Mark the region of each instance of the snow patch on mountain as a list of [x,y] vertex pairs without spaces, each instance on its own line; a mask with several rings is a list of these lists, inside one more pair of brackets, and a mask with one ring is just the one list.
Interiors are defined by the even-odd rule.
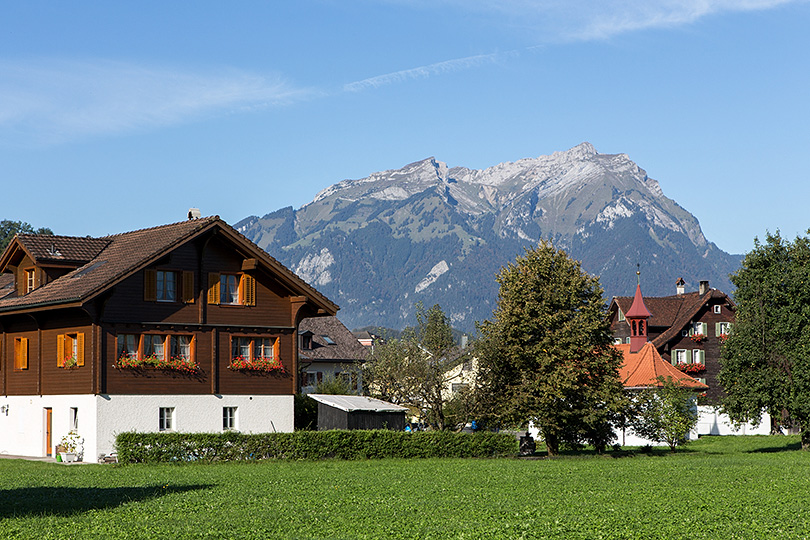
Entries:
[[624,198],[620,198],[611,204],[607,205],[597,216],[595,221],[603,225],[608,230],[613,228],[615,221],[621,218],[627,218],[633,216],[634,214],[633,210],[626,205]]
[[434,283],[440,277],[444,274],[449,271],[449,266],[445,260],[442,260],[433,267],[425,278],[418,283],[415,288],[415,292],[417,293],[422,291]]
[[311,285],[318,286],[326,285],[332,281],[331,275],[328,269],[335,261],[334,257],[327,248],[322,248],[319,253],[311,254],[306,255],[298,264],[295,269],[295,273]]

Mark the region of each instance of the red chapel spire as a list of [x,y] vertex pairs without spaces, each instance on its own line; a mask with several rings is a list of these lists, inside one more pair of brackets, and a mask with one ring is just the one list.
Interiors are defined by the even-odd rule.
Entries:
[[[625,317],[630,327],[631,332],[630,345],[630,352],[634,353],[639,351],[647,341],[647,333],[648,319],[652,316],[644,304],[640,286],[640,277],[631,307],[625,315]],[[640,276],[639,271],[636,276]]]

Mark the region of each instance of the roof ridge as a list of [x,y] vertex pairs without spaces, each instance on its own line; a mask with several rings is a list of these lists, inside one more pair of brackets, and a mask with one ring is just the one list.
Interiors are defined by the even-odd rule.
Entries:
[[220,215],[214,215],[188,220],[184,220],[172,223],[128,231],[108,235],[101,237],[97,237],[100,239],[110,239],[142,232],[154,231],[160,229],[178,226],[184,224],[191,222],[207,222],[205,223],[221,220]]

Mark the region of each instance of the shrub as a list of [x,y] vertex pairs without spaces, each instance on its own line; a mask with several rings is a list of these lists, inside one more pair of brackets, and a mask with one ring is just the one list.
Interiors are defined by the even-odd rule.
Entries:
[[518,445],[514,435],[488,432],[472,434],[445,432],[425,432],[411,433],[383,430],[333,430],[329,431],[302,431],[290,433],[244,434],[235,432],[217,433],[122,433],[115,439],[119,461],[125,463],[242,461],[271,459],[292,460],[312,460],[329,458],[351,460],[363,459],[452,457],[461,458],[517,455]]

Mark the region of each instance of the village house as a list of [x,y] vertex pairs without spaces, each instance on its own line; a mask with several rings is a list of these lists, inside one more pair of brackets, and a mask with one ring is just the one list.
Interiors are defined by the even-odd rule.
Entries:
[[[734,320],[735,303],[724,293],[709,287],[708,281],[701,281],[697,292],[685,292],[685,282],[680,278],[676,284],[676,295],[662,297],[644,297],[643,301],[650,314],[645,332],[663,359],[675,366],[680,366],[709,387],[704,401],[709,404],[718,404],[723,392],[717,380],[720,367],[720,346],[729,333]],[[629,343],[632,338],[631,322],[627,315],[633,304],[634,297],[613,297],[609,309],[611,327],[616,343]]]
[[85,462],[113,451],[115,434],[126,431],[219,432],[232,429],[248,432],[293,431],[293,396],[297,388],[298,327],[304,318],[336,315],[337,306],[215,215],[101,238],[24,235],[15,237],[0,257],[0,449],[0,453],[33,456],[51,456],[62,437],[73,430],[82,440]]
[[734,318],[735,304],[725,293],[709,288],[707,281],[701,281],[698,292],[686,293],[683,278],[676,281],[676,295],[665,297],[643,297],[639,283],[634,297],[614,297],[609,307],[609,315],[616,346],[624,353],[625,361],[621,374],[626,389],[642,386],[645,379],[654,380],[658,375],[671,376],[681,385],[697,389],[690,379],[700,384],[697,435],[769,434],[769,418],[766,414],[759,426],[749,424],[734,426],[726,415],[717,410],[723,392],[716,378],[720,368],[720,347],[730,332]]
[[299,326],[299,363],[301,374],[301,393],[307,394],[314,392],[318,384],[329,378],[345,378],[354,393],[361,394],[363,386],[362,371],[361,367],[369,352],[336,316],[305,318]]

